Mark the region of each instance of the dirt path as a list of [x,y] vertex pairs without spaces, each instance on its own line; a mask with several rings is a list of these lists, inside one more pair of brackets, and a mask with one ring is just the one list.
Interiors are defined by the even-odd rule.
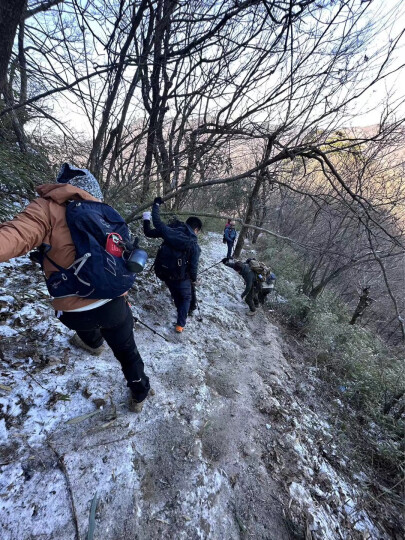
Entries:
[[[267,307],[252,318],[246,316],[247,306],[239,299],[243,284],[238,274],[220,264],[202,275],[198,293],[203,322],[191,318],[182,336],[173,334],[174,309],[166,289],[146,274],[130,295],[135,314],[167,337],[167,343],[140,325],[135,330],[137,343],[156,394],[138,415],[127,411],[127,391],[120,368],[108,349],[97,359],[71,347],[68,342],[69,333],[53,316],[44,302],[40,275],[23,257],[16,272],[15,263],[3,265],[0,283],[0,402],[0,521],[3,540],[58,540],[87,539],[90,511],[94,501],[94,540],[206,539],[211,540],[249,539],[286,540],[293,537],[293,531],[314,540],[391,538],[378,529],[378,509],[372,514],[364,496],[370,482],[365,470],[348,468],[350,461],[336,442],[333,425],[342,405],[338,400],[329,411],[323,408],[312,372],[304,373],[302,359],[284,343]],[[210,236],[203,247],[202,268],[209,266],[223,257],[219,234]]]
[[[243,285],[235,273],[220,265],[202,277],[199,292],[202,323],[192,319],[182,337],[176,337],[170,324],[174,311],[166,292],[153,282],[148,285],[154,302],[145,301],[145,288],[134,293],[133,300],[138,315],[167,335],[171,342],[165,343],[140,326],[136,331],[137,340],[156,392],[139,416],[127,412],[127,397],[119,367],[108,350],[99,358],[83,355],[69,347],[65,330],[52,320],[33,316],[34,332],[46,329],[47,337],[30,345],[9,341],[4,353],[3,368],[7,368],[6,386],[12,389],[3,400],[3,424],[1,516],[5,540],[86,538],[92,499],[97,498],[94,538],[100,540],[174,538],[232,539],[250,537],[282,540],[289,538],[278,496],[280,489],[266,467],[264,457],[274,435],[259,408],[259,401],[271,395],[272,378],[283,379],[288,368],[277,345],[276,330],[264,315],[251,319],[246,316],[246,307],[238,298]],[[215,261],[216,251],[205,258],[205,267]],[[25,317],[32,316],[25,306]]]

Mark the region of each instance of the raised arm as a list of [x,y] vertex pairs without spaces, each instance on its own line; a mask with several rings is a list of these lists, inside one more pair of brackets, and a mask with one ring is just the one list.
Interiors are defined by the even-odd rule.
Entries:
[[222,263],[226,266],[231,268],[235,270],[235,262],[229,262],[231,261],[227,258],[223,258],[225,259],[222,259]]
[[51,229],[50,218],[48,204],[43,199],[31,202],[23,212],[16,216],[13,220],[0,224],[0,262],[4,262],[12,258],[23,255],[36,247],[41,245]]
[[156,198],[154,203],[152,207],[152,221],[155,228],[158,232],[160,237],[167,241],[171,245],[176,248],[181,249],[184,247],[184,242],[187,238],[185,236],[182,240],[177,229],[169,227],[161,220],[159,207],[161,203],[155,202],[161,198]]
[[170,233],[170,228],[161,220],[160,213],[160,204],[161,203],[157,202],[160,198],[156,198],[154,203],[152,207],[152,221],[154,226],[156,230],[160,231],[162,233],[166,232],[167,228]]
[[145,212],[143,215],[143,231],[146,237],[151,238],[162,238],[162,236],[159,230],[157,229],[152,229],[151,227],[150,216],[150,212]]

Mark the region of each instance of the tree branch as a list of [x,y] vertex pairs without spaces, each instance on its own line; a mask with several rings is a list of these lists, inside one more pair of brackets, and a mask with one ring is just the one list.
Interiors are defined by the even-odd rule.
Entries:
[[24,19],[25,20],[41,12],[44,12],[60,3],[64,3],[64,0],[50,0],[48,1],[43,3],[39,5],[35,8],[26,11],[23,17]]

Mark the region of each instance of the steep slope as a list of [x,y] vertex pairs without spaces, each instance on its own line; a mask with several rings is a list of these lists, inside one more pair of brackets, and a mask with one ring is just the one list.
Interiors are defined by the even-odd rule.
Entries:
[[[360,505],[362,474],[358,474],[357,487],[348,483],[343,457],[334,453],[330,426],[316,407],[309,408],[302,397],[306,382],[282,352],[283,343],[267,307],[253,318],[246,317],[247,306],[239,299],[243,284],[237,274],[221,264],[202,274],[198,293],[202,323],[193,317],[180,337],[173,334],[174,308],[166,290],[147,273],[130,293],[134,314],[168,338],[166,342],[138,324],[134,333],[156,395],[148,400],[141,415],[127,412],[127,391],[118,363],[108,349],[97,359],[68,346],[69,332],[52,317],[38,270],[24,257],[1,266],[0,301],[2,319],[1,394],[1,465],[0,508],[3,540],[85,538],[92,500],[96,505],[94,538],[99,540],[180,538],[185,539],[289,539],[296,532],[309,538],[380,538],[380,533]],[[220,235],[209,235],[203,247],[201,270],[221,259],[223,250]]]

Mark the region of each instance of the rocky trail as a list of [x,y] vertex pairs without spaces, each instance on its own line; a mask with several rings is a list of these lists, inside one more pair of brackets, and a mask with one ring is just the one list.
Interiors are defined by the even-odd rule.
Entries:
[[[67,340],[73,334],[57,322],[48,306],[40,274],[25,257],[0,265],[0,419],[0,518],[3,540],[64,540],[91,538],[96,540],[205,539],[284,539],[387,538],[361,504],[362,487],[368,479],[361,470],[354,479],[334,442],[329,413],[319,407],[306,369],[287,350],[268,305],[252,318],[246,316],[247,306],[239,300],[242,283],[236,273],[220,264],[202,275],[198,292],[202,321],[192,318],[181,336],[173,334],[174,308],[165,289],[149,274],[141,278],[130,295],[135,315],[167,337],[167,342],[137,324],[135,338],[156,394],[148,399],[141,414],[127,412],[128,394],[119,365],[108,348],[97,358],[73,348]],[[218,261],[223,256],[220,236],[212,234],[203,243],[201,270]]]

